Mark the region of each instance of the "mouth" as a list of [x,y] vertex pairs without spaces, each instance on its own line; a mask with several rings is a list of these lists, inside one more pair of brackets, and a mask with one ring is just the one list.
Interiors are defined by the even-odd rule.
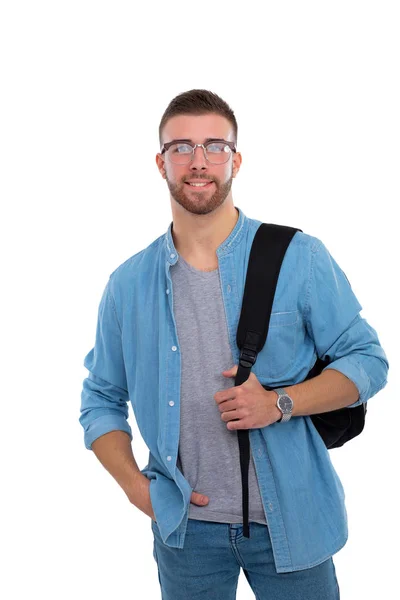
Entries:
[[185,184],[191,188],[193,190],[199,191],[208,189],[212,186],[214,182],[213,181],[205,182],[187,182],[186,180]]

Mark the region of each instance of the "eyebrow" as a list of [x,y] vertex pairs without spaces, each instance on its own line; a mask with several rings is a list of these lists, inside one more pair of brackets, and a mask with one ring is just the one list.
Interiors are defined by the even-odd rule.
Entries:
[[[222,138],[206,138],[203,143],[207,143],[211,141],[218,141],[225,142],[226,140]],[[173,142],[187,142],[192,143],[194,144],[193,140],[189,139],[174,139],[170,141]]]

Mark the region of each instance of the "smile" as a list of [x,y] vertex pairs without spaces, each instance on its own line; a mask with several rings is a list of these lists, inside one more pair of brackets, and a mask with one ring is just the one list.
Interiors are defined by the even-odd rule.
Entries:
[[191,183],[189,182],[184,182],[191,187],[201,189],[205,189],[211,187],[211,185],[214,183],[211,181],[209,182],[204,182],[200,183],[196,182]]

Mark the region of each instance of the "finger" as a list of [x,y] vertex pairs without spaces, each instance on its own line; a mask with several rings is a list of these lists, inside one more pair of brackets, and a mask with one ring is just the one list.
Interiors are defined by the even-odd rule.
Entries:
[[247,429],[249,428],[244,425],[244,421],[242,420],[233,420],[227,422],[227,429],[230,430]]
[[218,405],[218,409],[221,413],[230,411],[235,410],[239,407],[236,400],[232,399],[231,400],[227,400],[224,402]]
[[225,401],[232,400],[240,396],[241,391],[238,386],[237,387],[233,387],[219,392],[214,396],[215,401],[219,404]]
[[208,497],[206,495],[198,493],[193,491],[192,494],[191,498],[191,502],[198,505],[204,505],[208,503],[209,501]]
[[228,411],[221,414],[221,419],[226,422],[243,418],[246,416],[243,412],[237,409],[236,410]]

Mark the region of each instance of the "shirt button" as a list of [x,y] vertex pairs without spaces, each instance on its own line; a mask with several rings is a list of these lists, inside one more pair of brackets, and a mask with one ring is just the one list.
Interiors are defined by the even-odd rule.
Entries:
[[231,287],[229,284],[227,287],[227,291],[230,292],[231,291]]
[[260,456],[262,456],[262,451],[260,448],[258,451],[258,456],[262,457]]
[[170,406],[174,406],[174,401],[170,401],[169,404]]
[[167,460],[170,461],[171,461],[172,457],[171,456],[167,456]]
[[269,503],[269,508],[272,513],[273,510],[273,504],[271,503]]
[[169,294],[170,292],[170,290],[168,289],[166,289],[166,293]]
[[177,350],[177,347],[176,346],[172,346],[172,350],[175,351]]
[[171,255],[170,253],[170,258],[174,258],[175,256],[176,255],[172,253]]

